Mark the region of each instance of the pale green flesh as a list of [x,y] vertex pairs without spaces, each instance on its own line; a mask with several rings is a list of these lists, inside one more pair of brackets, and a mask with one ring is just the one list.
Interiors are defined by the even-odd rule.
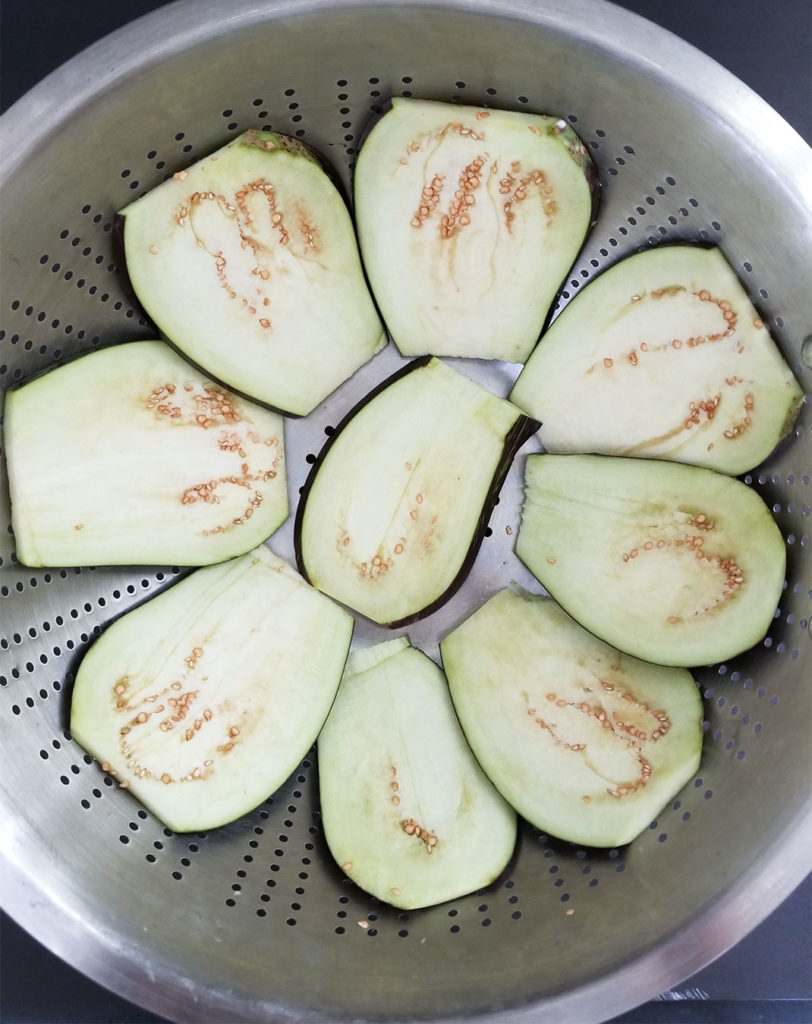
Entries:
[[335,703],[318,739],[319,782],[324,832],[330,851],[342,870],[363,889],[394,906],[410,909],[436,904],[476,890],[492,882],[508,863],[516,843],[516,815],[484,775],[469,749],[456,718],[442,671],[403,637],[351,654]]
[[341,195],[315,160],[301,152],[289,152],[276,135],[256,132],[243,135],[123,209],[127,268],[134,291],[158,327],[187,357],[233,388],[283,412],[307,414],[385,344],[386,338],[364,280],[352,222]]
[[409,372],[362,406],[340,432],[323,458],[304,500],[300,546],[306,575],[315,586],[376,622],[390,624],[417,613],[442,596],[457,577],[467,557],[510,430],[520,415],[519,410],[437,359]]
[[166,825],[176,831],[196,831],[223,825],[250,811],[285,781],[315,740],[331,706],[347,656],[353,628],[351,616],[309,586],[284,562],[262,545],[243,557],[198,571],[113,623],[93,645],[80,665],[72,700],[70,725],[72,736]]
[[360,245],[372,289],[394,341],[404,355],[432,354],[523,361],[535,344],[552,301],[575,258],[590,225],[592,202],[589,159],[579,139],[566,123],[553,117],[394,97],[391,108],[375,126],[361,148],[355,175],[355,207]]
[[552,324],[529,359],[509,397],[543,424],[538,434],[547,452],[562,454],[582,452],[667,459],[705,466],[737,476],[762,462],[790,430],[804,394],[720,249],[668,244],[621,260],[585,287]]
[[466,736],[483,770],[516,810],[538,828],[569,841],[597,847],[618,846],[632,841],[695,773],[699,765],[702,742],[702,706],[697,686],[686,669],[657,666],[626,656],[589,634],[549,598],[503,589],[441,641],[441,651],[452,699]]
[[232,394],[190,366],[162,341],[143,341],[123,344],[91,353],[7,393],[5,436],[17,557],[29,566],[66,566],[112,564],[206,565],[242,554],[267,538],[288,516],[282,416]]
[[759,642],[769,628],[784,584],[786,558],[783,538],[770,512],[757,493],[741,482],[708,469],[666,462],[598,456],[531,455],[526,462],[525,501],[515,552],[551,595],[588,630],[619,649],[643,659],[666,665],[697,666],[730,658]]

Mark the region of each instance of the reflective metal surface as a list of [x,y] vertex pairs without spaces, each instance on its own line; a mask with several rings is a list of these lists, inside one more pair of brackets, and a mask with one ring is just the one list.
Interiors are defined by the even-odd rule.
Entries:
[[[569,846],[524,827],[515,860],[501,879],[483,893],[420,913],[398,914],[348,885],[330,862],[320,830],[313,758],[270,801],[236,824],[203,837],[168,833],[84,756],[66,731],[71,681],[79,657],[105,623],[177,578],[176,569],[43,571],[17,567],[9,529],[0,541],[0,714],[5,769],[0,780],[4,905],[31,933],[105,985],[173,1019],[316,1020],[460,1018],[477,1013],[509,1021],[596,1021],[643,1001],[698,969],[748,932],[809,870],[810,604],[810,417],[808,403],[792,439],[749,479],[772,506],[788,543],[787,588],[766,643],[732,662],[698,672],[706,700],[707,732],[701,772],[634,845],[604,854]],[[215,4],[197,0],[173,5],[99,44],[38,87],[2,119],[4,165],[0,171],[3,241],[0,377],[4,389],[60,358],[114,341],[145,336],[146,327],[125,296],[109,238],[113,213],[133,197],[246,127],[261,124],[299,134],[328,157],[348,184],[360,134],[378,104],[393,92],[545,110],[565,115],[591,147],[603,184],[599,220],[565,288],[564,302],[607,263],[648,240],[697,237],[722,244],[808,392],[812,373],[800,354],[811,318],[812,171],[808,147],[769,108],[712,62],[655,27],[601,2],[397,3],[301,2]],[[430,651],[441,633],[500,582],[522,577],[506,527],[514,525],[520,477],[513,472],[470,581],[454,602],[411,634]],[[288,424],[291,494],[294,498],[328,426],[399,358],[389,349],[308,419]],[[469,366],[504,391],[512,370]],[[280,553],[291,553],[288,527],[270,542]],[[1,479],[0,506],[8,523],[7,489]],[[368,642],[376,632],[363,626],[355,642]]]

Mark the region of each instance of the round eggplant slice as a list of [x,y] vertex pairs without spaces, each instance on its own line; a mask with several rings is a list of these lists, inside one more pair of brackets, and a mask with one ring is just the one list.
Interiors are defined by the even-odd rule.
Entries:
[[538,435],[548,453],[592,453],[665,459],[701,465],[737,476],[762,462],[790,431],[803,399],[803,392],[720,249],[686,245],[667,245],[628,256],[600,275],[574,298],[548,329],[522,371],[509,398],[543,423]]
[[72,699],[70,726],[73,737],[167,826],[179,832],[204,830],[226,824],[253,809],[285,781],[313,744],[334,699],[348,653],[353,627],[351,616],[309,586],[283,561],[262,546],[239,558],[199,570],[116,621],[93,644],[80,665]]
[[525,500],[515,552],[548,592],[585,628],[622,651],[654,663],[687,667],[713,663],[735,656],[762,640],[770,625],[785,581],[786,554],[782,535],[761,497],[743,482],[706,468],[661,461],[591,455],[543,455],[528,456],[525,475]]
[[336,699],[317,742],[323,828],[331,853],[344,872],[363,889],[387,903],[406,909],[430,906],[471,892],[491,883],[507,865],[515,847],[517,830],[516,814],[485,776],[466,742],[450,701],[446,680],[436,664],[401,637],[354,652],[349,659]]
[[397,97],[366,138],[359,153],[354,184],[356,222],[364,264],[381,313],[401,353],[407,356],[426,354],[523,361],[535,345],[555,295],[578,254],[592,221],[596,175],[588,152],[567,122],[557,117]]
[[125,263],[133,290],[154,323],[186,357],[235,390],[283,412],[296,415],[307,414],[385,344],[386,336],[364,278],[352,222],[345,202],[317,158],[300,141],[268,131],[249,131],[188,169],[178,173],[123,210]]
[[96,351],[50,371],[7,393],[5,436],[16,552],[20,563],[30,566],[61,566],[123,564],[194,566],[215,563],[244,553],[269,537],[288,516],[282,416],[233,394],[192,367],[162,341],[138,341]]
[[387,380],[352,411],[325,446],[312,469],[296,513],[295,541],[299,570],[314,586],[379,624],[398,627],[423,617],[447,601],[459,586],[479,547],[494,503],[515,453],[538,426],[510,404],[438,359],[416,360]]
[[639,835],[699,768],[702,741],[702,705],[698,689],[688,670],[654,665],[622,654],[585,631],[550,598],[503,589],[441,641],[441,652],[453,702],[469,744],[487,775],[519,813],[538,828],[571,842],[598,847],[625,845]]

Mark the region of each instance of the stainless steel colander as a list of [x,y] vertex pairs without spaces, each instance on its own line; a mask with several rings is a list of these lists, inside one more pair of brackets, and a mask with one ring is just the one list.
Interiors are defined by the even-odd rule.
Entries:
[[[457,1019],[576,1022],[605,1019],[674,985],[733,944],[770,912],[809,870],[812,605],[810,402],[787,443],[746,479],[770,504],[787,542],[788,582],[765,642],[732,662],[697,669],[706,705],[706,736],[700,772],[631,846],[603,852],[581,849],[523,826],[515,858],[501,878],[482,892],[427,910],[402,914],[356,890],[333,865],[321,833],[313,754],[271,799],[234,825],[203,835],[170,834],[83,754],[66,731],[71,684],[79,658],[107,622],[179,578],[178,567],[29,570],[16,564],[10,525],[0,538],[0,716],[3,758],[0,800],[5,909],[53,950],[119,993],[172,1019],[314,1021]],[[104,344],[147,336],[149,329],[125,294],[110,242],[113,213],[133,198],[243,129],[257,124],[297,134],[325,154],[348,185],[361,130],[392,93],[548,111],[567,117],[591,148],[603,182],[599,219],[564,289],[564,303],[609,262],[651,240],[692,238],[722,245],[808,393],[812,379],[812,160],[804,142],[754,94],[687,45],[601,0],[418,0],[365,3],[358,0],[181,0],[102,42],[52,77],[4,115],[0,180],[3,230],[0,381],[5,389],[60,360]],[[511,550],[522,480],[512,473],[471,578],[450,606],[412,631],[413,641],[436,654],[436,637],[498,585],[527,579]],[[289,485],[294,499],[328,426],[399,360],[390,348],[307,419],[288,424]],[[514,372],[509,366],[469,366],[491,386],[505,392]],[[0,518],[10,523],[5,476],[0,477]],[[284,528],[270,544],[289,556],[290,531]],[[369,643],[378,633],[360,623],[355,643]]]

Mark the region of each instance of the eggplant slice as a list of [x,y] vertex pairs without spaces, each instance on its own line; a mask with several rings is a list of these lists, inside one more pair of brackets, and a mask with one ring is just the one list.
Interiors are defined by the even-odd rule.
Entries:
[[525,500],[516,548],[517,555],[548,592],[586,629],[621,651],[654,663],[686,667],[704,665],[731,658],[761,641],[772,622],[785,580],[786,555],[783,537],[762,497],[743,482],[709,469],[662,461],[591,455],[542,455],[528,456],[525,474]]
[[162,341],[137,341],[92,352],[29,381],[6,394],[5,439],[16,553],[20,563],[30,566],[70,566],[120,564],[197,566],[237,557],[265,540],[287,519],[288,511],[282,416],[234,395],[192,367]]
[[454,706],[473,752],[497,789],[531,824],[559,838],[596,847],[618,846],[632,841],[696,772],[701,759],[703,708],[698,688],[688,670],[653,665],[623,654],[585,631],[550,598],[504,588],[441,641],[441,652]]
[[118,781],[170,828],[178,832],[199,831],[223,825],[247,813],[275,791],[295,769],[314,742],[335,697],[351,642],[353,620],[343,609],[307,585],[292,568],[263,545],[238,559],[201,569],[117,620],[94,642],[80,665],[72,699],[70,726],[73,737]]
[[509,398],[541,422],[540,440],[548,452],[558,454],[581,452],[666,459],[706,466],[735,476],[761,463],[790,431],[803,401],[803,392],[721,250],[691,245],[664,245],[625,258],[601,274],[573,299],[548,329],[522,371]]
[[454,712],[443,673],[431,659],[400,637],[351,653],[334,705],[320,735],[317,746],[323,827],[330,851],[342,870],[359,886],[383,901],[406,910],[429,906],[472,892],[491,883],[507,865],[516,844],[517,815],[485,776],[467,744]]
[[378,624],[397,627],[424,617],[450,598],[461,584],[479,548],[494,503],[515,454],[538,426],[517,409],[437,358],[415,360],[380,385],[351,412],[325,446],[310,473],[297,510],[294,534],[298,569],[315,586]]
[[388,112],[374,125],[361,148],[354,177],[355,213],[362,255],[375,298],[397,346],[404,356],[428,354],[521,362],[527,357],[539,336],[550,307],[591,226],[596,196],[596,172],[585,147],[566,121],[550,116],[395,97]]
[[236,391],[290,415],[306,415],[387,342],[364,277],[352,222],[344,200],[317,157],[299,140],[267,131],[249,131],[198,163],[178,173],[121,211],[127,272],[135,294],[160,331],[192,361]]

